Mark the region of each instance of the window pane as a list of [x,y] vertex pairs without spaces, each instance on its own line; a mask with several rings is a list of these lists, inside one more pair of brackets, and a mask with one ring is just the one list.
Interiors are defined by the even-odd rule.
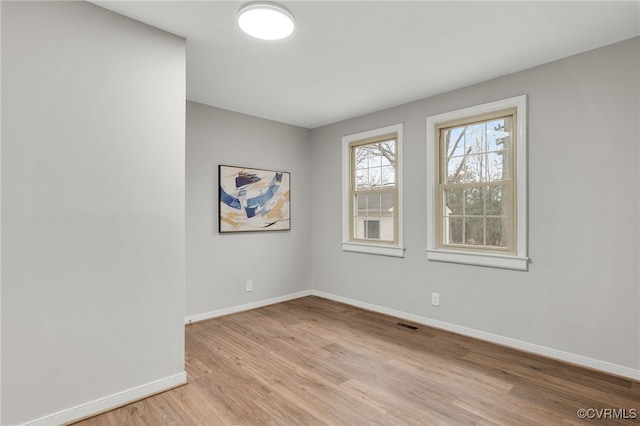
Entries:
[[465,193],[464,214],[467,216],[473,215],[478,216],[484,215],[484,187],[473,187],[469,188],[464,188]]
[[508,193],[505,187],[501,186],[497,186],[493,187],[486,187],[486,215],[503,216],[508,216]]
[[355,232],[354,238],[359,239],[364,239],[365,237],[365,221],[367,220],[362,217],[355,217],[353,220],[354,234]]
[[379,188],[381,185],[381,172],[380,168],[370,168],[369,171],[368,182],[368,186],[371,188]]
[[368,169],[356,169],[356,173],[355,177],[356,181],[356,189],[359,190],[364,190],[369,189],[369,184]]
[[508,247],[507,226],[507,222],[506,218],[486,218],[486,232],[487,238],[486,245],[493,247]]
[[359,216],[366,216],[367,212],[367,197],[365,196],[355,194],[355,203],[357,210],[355,211],[357,211],[356,215]]
[[393,166],[385,166],[380,169],[381,171],[381,186],[385,187],[394,186],[395,184],[395,170]]
[[465,162],[464,167],[467,173],[467,178],[466,182],[483,182],[487,180],[486,173],[486,156],[484,153],[478,154],[468,155]]
[[361,147],[360,146],[354,148],[355,156],[355,167],[358,168],[365,168],[369,167],[369,150],[365,148],[367,146]]
[[463,244],[463,217],[446,217],[445,222],[444,238],[446,244]]
[[465,226],[465,244],[470,245],[484,245],[484,219],[481,217],[466,217],[464,222]]
[[462,165],[464,157],[451,157],[445,160],[445,175],[447,179],[446,182],[449,183],[462,183],[463,181],[461,177],[462,171]]
[[380,193],[370,194],[364,196],[367,200],[367,207],[366,216],[373,216],[377,217],[380,216]]
[[367,216],[369,211],[368,204],[368,195],[358,195],[357,193],[354,197],[354,203],[356,211],[355,216],[353,220],[354,238],[360,239],[364,239],[366,235],[366,224]]
[[365,223],[366,238],[371,239],[380,239],[380,221],[378,220],[366,220]]
[[456,188],[454,189],[444,189],[444,204],[445,208],[444,215],[463,215],[464,193],[464,188]]
[[368,150],[369,160],[369,167],[380,167],[381,165],[381,157],[382,155],[378,144],[373,144],[369,145],[365,145],[363,149],[367,149]]
[[465,151],[471,147],[475,153],[484,151],[484,127],[483,123],[477,123],[472,125],[468,125],[465,134]]
[[494,120],[487,122],[487,151],[497,151],[507,149],[509,148],[509,135],[508,130],[510,118],[501,118],[503,119]]
[[387,156],[383,155],[380,158],[380,162],[381,166],[395,166],[395,155],[391,156]]
[[508,158],[508,153],[504,152],[494,152],[487,154],[487,173],[488,171],[487,181],[497,181],[507,179],[509,178],[508,162],[504,160]]
[[396,140],[388,140],[390,141],[381,142],[378,146],[378,154],[380,157],[380,164],[384,166],[385,165],[390,165],[395,167],[396,148],[395,144]]
[[360,217],[359,219],[358,217],[354,219],[354,228],[356,232],[355,238],[362,239],[366,238],[365,237],[366,229],[366,221],[367,220]]
[[381,194],[380,199],[381,197],[380,204],[381,216],[393,216],[394,212],[394,193],[386,192]]
[[464,139],[466,127],[458,127],[456,128],[448,129],[444,131],[445,150],[444,155],[449,157],[454,156],[460,156],[464,154],[465,150],[465,146]]

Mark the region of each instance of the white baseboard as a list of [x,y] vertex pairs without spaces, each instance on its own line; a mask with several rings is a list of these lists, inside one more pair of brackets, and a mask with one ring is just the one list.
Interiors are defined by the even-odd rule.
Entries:
[[232,307],[189,316],[185,317],[185,324],[205,320],[222,316],[266,306],[312,295],[311,289],[299,292],[262,300],[250,303]]
[[313,289],[312,294],[317,296],[373,311],[397,317],[421,324],[490,342],[537,354],[578,365],[635,380],[640,380],[640,370],[635,369],[558,350],[522,341],[445,322],[363,302]]
[[176,387],[185,384],[187,381],[186,371],[178,374],[111,395],[68,409],[24,423],[23,426],[45,426],[66,424],[103,412],[131,403],[147,397]]

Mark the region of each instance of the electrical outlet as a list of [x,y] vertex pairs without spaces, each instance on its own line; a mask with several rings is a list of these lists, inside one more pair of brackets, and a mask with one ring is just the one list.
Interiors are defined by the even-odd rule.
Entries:
[[247,282],[246,280],[246,291],[249,292],[253,291],[253,282],[252,280],[248,280]]
[[439,293],[432,293],[432,306],[440,307],[440,297]]

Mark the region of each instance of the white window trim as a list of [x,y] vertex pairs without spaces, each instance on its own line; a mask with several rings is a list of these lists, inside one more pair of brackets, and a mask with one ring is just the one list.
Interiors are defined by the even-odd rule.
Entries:
[[[427,217],[427,258],[432,261],[446,262],[527,271],[529,262],[527,251],[528,243],[527,201],[527,164],[527,98],[525,94],[515,97],[426,117],[427,143],[427,198],[428,202]],[[516,162],[516,254],[499,254],[488,252],[454,250],[437,247],[436,220],[436,190],[438,186],[436,149],[437,139],[436,129],[440,124],[456,120],[515,107],[517,109]]]
[[[402,182],[403,168],[402,154],[403,123],[350,135],[342,137],[342,251],[397,257],[404,257],[405,249],[403,245],[403,186]],[[350,156],[350,143],[379,136],[387,135],[392,133],[397,133],[396,161],[397,173],[397,213],[397,224],[398,230],[397,243],[379,243],[357,242],[351,241],[350,230],[350,190],[351,180],[350,169],[351,165]]]

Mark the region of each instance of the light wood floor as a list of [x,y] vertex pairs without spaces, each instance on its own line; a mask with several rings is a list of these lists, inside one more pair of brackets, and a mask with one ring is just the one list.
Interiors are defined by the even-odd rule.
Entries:
[[[284,303],[196,323],[186,327],[186,368],[189,384],[81,422],[77,426],[110,425],[470,425],[640,424],[640,383],[423,326],[416,331],[396,324],[402,320],[316,297],[306,297]],[[586,414],[610,418],[580,420],[576,412],[581,409],[592,409]],[[636,419],[617,419],[613,417],[636,417]]]

